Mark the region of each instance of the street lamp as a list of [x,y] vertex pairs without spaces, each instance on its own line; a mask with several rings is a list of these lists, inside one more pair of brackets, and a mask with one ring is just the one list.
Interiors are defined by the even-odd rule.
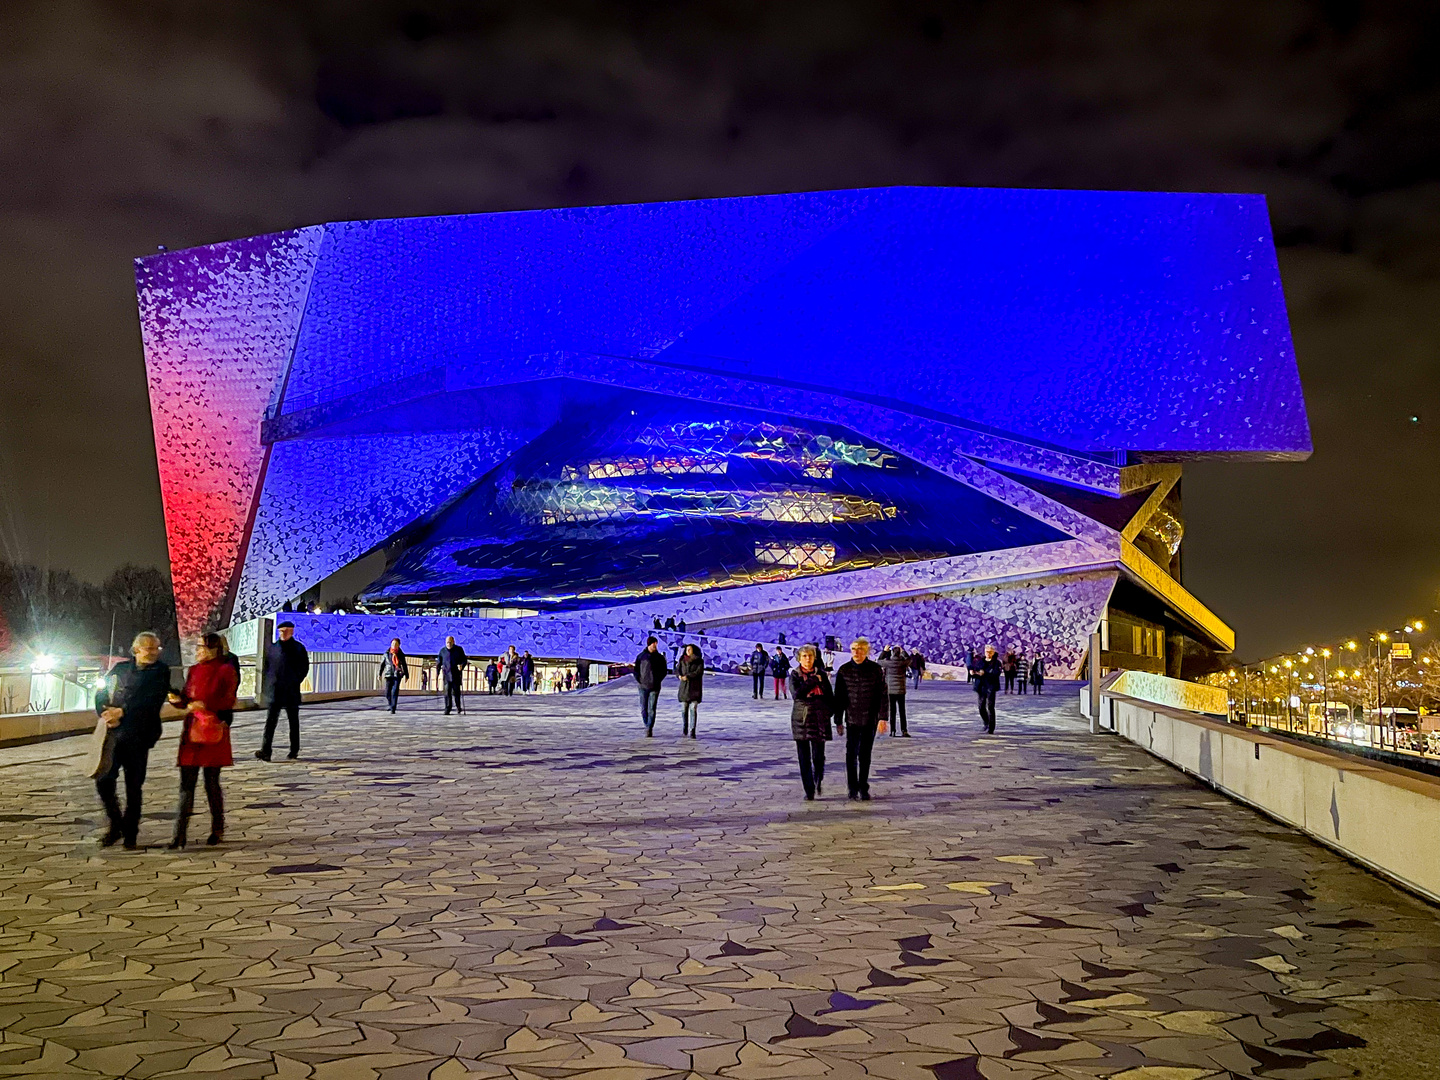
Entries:
[[1329,739],[1330,733],[1330,720],[1328,708],[1328,660],[1332,654],[1330,648],[1322,648],[1320,652],[1322,667],[1322,717],[1324,736]]
[[1286,709],[1287,731],[1293,730],[1292,703],[1293,699],[1292,676],[1294,663],[1288,658],[1282,662],[1286,670]]

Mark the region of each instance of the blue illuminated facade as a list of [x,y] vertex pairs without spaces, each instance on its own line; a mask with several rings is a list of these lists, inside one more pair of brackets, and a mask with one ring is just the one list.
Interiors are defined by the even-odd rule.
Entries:
[[[1096,624],[1146,627],[1165,643],[1135,666],[1176,667],[1175,649],[1226,650],[1230,632],[1180,585],[1179,463],[1202,456],[1302,459],[1311,446],[1264,202],[1259,196],[923,188],[898,188],[337,224],[140,259],[137,276],[181,625],[223,625],[270,612],[361,558],[384,550],[385,565],[361,596],[373,611],[469,612],[500,606],[629,626],[671,617],[738,638],[864,624],[945,659],[994,637],[1072,665]],[[188,398],[213,437],[199,449],[174,422]],[[196,506],[224,524],[224,543],[204,541]]]

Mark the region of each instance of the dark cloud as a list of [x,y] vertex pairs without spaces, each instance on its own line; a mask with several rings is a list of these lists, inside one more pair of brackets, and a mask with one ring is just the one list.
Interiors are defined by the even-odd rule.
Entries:
[[13,553],[99,576],[120,562],[165,559],[130,273],[133,255],[318,221],[899,183],[1264,191],[1269,196],[1318,450],[1300,466],[1201,466],[1188,473],[1187,583],[1237,625],[1245,653],[1396,620],[1432,606],[1440,578],[1430,551],[1440,516],[1433,478],[1440,318],[1440,9],[1429,3],[1126,2],[595,4],[407,3],[11,0],[0,12],[0,191],[0,280],[9,314],[0,324],[0,381],[5,388],[0,446],[0,538]]

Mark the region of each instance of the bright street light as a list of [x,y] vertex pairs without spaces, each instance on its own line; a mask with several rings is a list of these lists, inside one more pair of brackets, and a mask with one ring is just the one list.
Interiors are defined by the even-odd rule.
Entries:
[[57,660],[53,655],[47,654],[40,654],[32,661],[31,668],[32,673],[39,674],[47,674],[53,672],[57,664]]

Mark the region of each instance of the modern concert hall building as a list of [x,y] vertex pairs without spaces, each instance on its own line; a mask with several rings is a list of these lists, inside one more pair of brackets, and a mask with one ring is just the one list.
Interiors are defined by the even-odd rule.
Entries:
[[628,662],[658,619],[679,619],[718,665],[733,667],[757,643],[870,639],[907,646],[946,666],[989,641],[1046,658],[1054,675],[1077,670],[1098,627],[1106,665],[1185,675],[1212,667],[1234,646],[1232,630],[1183,587],[1182,464],[1197,458],[1295,460],[1310,453],[1309,433],[1265,203],[1253,195],[924,188],[893,188],[318,225],[137,260],[139,306],[180,628],[187,635],[270,615],[338,574],[358,580],[358,607],[295,619],[312,648],[376,654],[396,635],[426,652],[450,633],[479,655],[513,644],[544,656]]

